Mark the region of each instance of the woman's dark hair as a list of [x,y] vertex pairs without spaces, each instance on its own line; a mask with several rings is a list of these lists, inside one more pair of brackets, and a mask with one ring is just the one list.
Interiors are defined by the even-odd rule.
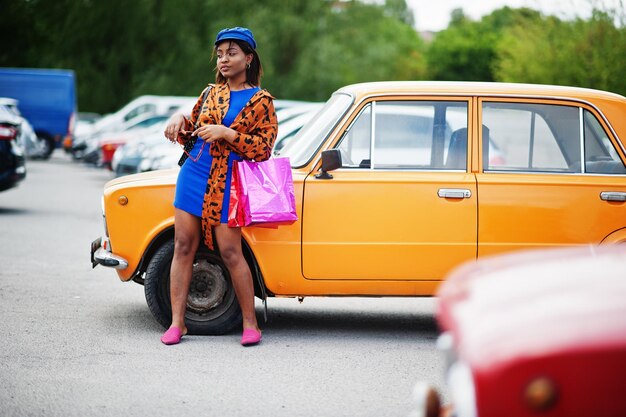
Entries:
[[[260,86],[260,80],[263,74],[263,71],[260,59],[257,53],[247,42],[234,39],[230,39],[223,42],[234,42],[240,47],[245,55],[252,54],[253,56],[252,60],[246,70],[246,82],[251,85],[256,86]],[[226,78],[221,73],[216,64],[216,83],[221,84],[226,83]],[[220,45],[216,45],[213,51],[213,58],[215,57],[217,48]]]

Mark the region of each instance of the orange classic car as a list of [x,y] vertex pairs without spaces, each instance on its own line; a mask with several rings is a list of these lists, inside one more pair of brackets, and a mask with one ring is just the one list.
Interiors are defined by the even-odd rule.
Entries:
[[[353,296],[433,296],[447,273],[459,264],[493,254],[531,248],[626,242],[626,98],[617,94],[581,88],[520,84],[443,82],[381,82],[347,86],[336,91],[315,117],[279,152],[291,161],[299,221],[277,229],[244,228],[242,245],[253,272],[258,297]],[[167,327],[170,321],[169,268],[173,251],[173,200],[177,169],[128,176],[106,183],[103,197],[104,235],[91,244],[92,263],[115,268],[122,281],[132,280],[144,285],[148,306],[158,322]],[[242,319],[229,276],[218,254],[202,247],[197,254],[187,311],[188,330],[202,335],[229,332]]]

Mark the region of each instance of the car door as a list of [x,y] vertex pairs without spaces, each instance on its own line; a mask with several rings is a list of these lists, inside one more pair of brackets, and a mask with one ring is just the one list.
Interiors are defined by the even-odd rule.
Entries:
[[385,100],[380,98],[363,102],[353,113],[348,127],[336,136],[335,147],[341,151],[343,166],[332,172],[332,179],[319,179],[312,173],[305,180],[302,223],[302,245],[303,275],[309,280],[439,280],[453,267],[466,260],[476,258],[477,206],[475,176],[467,171],[467,145],[468,115],[471,111],[471,99],[451,98]]
[[[597,110],[585,104],[553,100],[519,100],[496,98],[484,98],[478,102],[483,126],[482,133],[483,170],[477,176],[479,200],[478,243],[480,256],[526,248],[599,243],[613,232],[626,226],[626,168],[606,125]],[[494,146],[485,146],[489,140]]]

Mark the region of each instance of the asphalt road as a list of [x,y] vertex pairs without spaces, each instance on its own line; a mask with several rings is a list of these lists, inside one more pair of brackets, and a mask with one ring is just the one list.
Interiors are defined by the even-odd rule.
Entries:
[[[302,304],[293,299],[269,299],[268,323],[261,322],[265,337],[261,345],[245,349],[238,344],[240,333],[223,336],[186,336],[180,345],[167,347],[158,341],[163,330],[153,319],[145,303],[141,285],[121,282],[113,270],[100,267],[92,270],[89,260],[89,243],[102,233],[100,198],[104,183],[111,178],[108,172],[74,163],[59,150],[49,161],[27,161],[28,176],[18,188],[0,193],[0,416],[354,416],[407,416],[412,409],[411,392],[416,380],[427,380],[442,389],[442,359],[435,347],[437,332],[433,317],[433,299],[363,298],[306,298]],[[262,321],[261,303],[257,301],[257,314]]]

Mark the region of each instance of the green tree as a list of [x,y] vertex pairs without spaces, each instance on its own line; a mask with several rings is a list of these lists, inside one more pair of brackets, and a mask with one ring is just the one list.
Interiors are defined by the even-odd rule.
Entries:
[[428,48],[427,55],[429,78],[437,80],[493,81],[495,81],[494,68],[498,59],[497,46],[502,33],[508,26],[539,18],[539,13],[527,8],[514,9],[505,7],[495,11],[478,21],[473,21],[465,16],[462,9],[455,9],[451,15],[451,22],[448,28],[438,33]]
[[285,0],[230,0],[227,7],[215,0],[138,0],[131,2],[123,0],[96,1],[90,0],[1,0],[6,24],[2,26],[1,66],[75,69],[77,76],[79,110],[85,111],[111,112],[141,94],[197,95],[205,84],[214,80],[215,62],[212,53],[215,34],[224,27],[247,26],[256,34],[266,75],[262,82],[276,97],[324,100],[337,88],[352,82],[392,79],[422,78],[425,71],[422,42],[408,23],[412,16],[404,0],[389,0],[383,5],[365,4],[355,0],[349,2]]
[[385,10],[387,15],[392,17],[401,22],[403,22],[409,26],[413,27],[415,23],[414,17],[412,9],[408,7],[405,0],[385,0]]
[[295,71],[298,77],[291,80],[291,94],[298,97],[320,100],[325,100],[331,92],[346,84],[368,81],[410,79],[419,79],[425,76],[425,61],[423,53],[423,43],[412,28],[394,17],[386,14],[384,6],[375,6],[354,1],[346,4],[342,10],[327,13],[318,23],[317,34],[306,47],[306,51],[298,56]]
[[542,83],[551,84],[580,86],[617,92],[622,94],[626,94],[626,79],[623,75],[626,70],[626,29],[623,24],[619,27],[614,23],[622,17],[614,11],[594,9],[591,19],[585,20],[579,18],[573,21],[563,21],[554,17],[548,17],[522,25],[513,26],[507,30],[498,46],[498,64],[495,68],[496,78],[501,81]]

